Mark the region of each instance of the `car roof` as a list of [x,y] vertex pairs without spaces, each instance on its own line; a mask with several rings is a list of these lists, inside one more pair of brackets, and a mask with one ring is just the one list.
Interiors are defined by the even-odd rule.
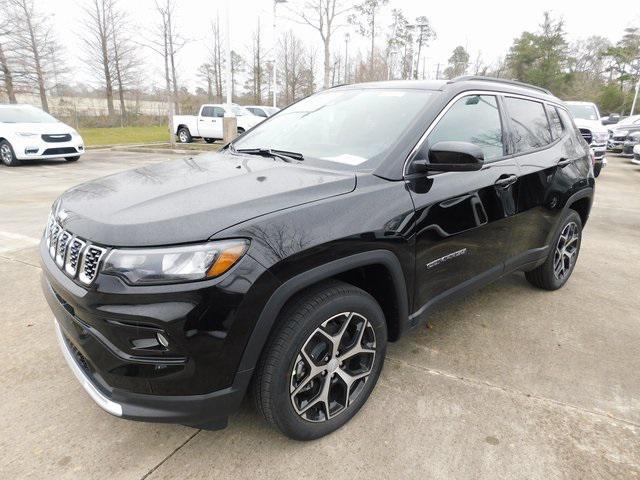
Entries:
[[453,94],[461,93],[468,90],[485,90],[516,94],[535,97],[539,99],[562,104],[562,101],[546,89],[517,81],[490,77],[476,76],[463,76],[448,80],[398,80],[364,83],[341,86],[336,88],[378,88],[401,89],[415,89],[435,91],[441,91]]

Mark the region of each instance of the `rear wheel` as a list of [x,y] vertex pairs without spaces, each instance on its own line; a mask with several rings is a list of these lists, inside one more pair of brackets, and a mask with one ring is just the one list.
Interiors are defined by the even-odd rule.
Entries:
[[192,139],[189,129],[185,127],[181,127],[178,131],[178,135],[177,135],[180,142],[181,143],[189,143],[193,140]]
[[525,272],[526,279],[533,285],[539,288],[550,290],[555,290],[561,288],[568,280],[572,273],[577,261],[581,244],[582,230],[582,222],[578,213],[573,210],[569,210],[565,215],[554,240],[553,247],[544,263],[533,270]]
[[67,157],[64,159],[68,162],[74,162],[79,160],[80,158],[80,156],[75,156],[71,157]]
[[8,166],[16,166],[20,164],[20,161],[16,157],[12,147],[8,141],[2,140],[0,143],[0,159],[2,163]]
[[375,299],[361,289],[345,283],[331,281],[311,288],[283,310],[276,329],[266,347],[256,372],[254,391],[257,406],[267,420],[289,437],[300,440],[316,439],[334,431],[350,420],[366,402],[377,381],[383,365],[387,339],[387,330],[383,313]]

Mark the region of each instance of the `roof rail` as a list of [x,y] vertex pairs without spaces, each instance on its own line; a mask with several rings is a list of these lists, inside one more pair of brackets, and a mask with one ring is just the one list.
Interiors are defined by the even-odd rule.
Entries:
[[462,81],[486,81],[511,85],[535,90],[539,91],[548,95],[553,95],[548,89],[541,87],[536,86],[522,82],[514,80],[510,80],[501,78],[497,78],[484,76],[468,75],[459,76],[449,81],[448,83],[454,83]]

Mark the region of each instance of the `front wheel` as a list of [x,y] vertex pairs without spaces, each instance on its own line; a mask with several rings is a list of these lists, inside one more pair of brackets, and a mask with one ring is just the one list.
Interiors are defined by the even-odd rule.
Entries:
[[312,287],[284,309],[278,321],[278,325],[266,347],[257,369],[254,385],[254,394],[257,406],[269,422],[291,438],[299,440],[312,440],[331,433],[349,421],[365,403],[377,382],[383,365],[387,341],[387,329],[383,312],[374,298],[359,288],[342,282],[332,281]]
[[178,135],[177,135],[180,142],[181,143],[189,143],[193,140],[192,139],[189,129],[185,127],[181,127],[178,131]]
[[9,166],[16,166],[20,164],[20,161],[16,157],[12,147],[10,143],[3,139],[0,143],[0,159],[4,165]]
[[545,262],[538,267],[525,273],[526,279],[533,285],[539,288],[550,290],[555,290],[560,288],[567,282],[575,267],[580,250],[582,234],[582,222],[578,213],[573,210],[569,210],[564,216],[560,224],[559,230],[554,239],[553,246]]

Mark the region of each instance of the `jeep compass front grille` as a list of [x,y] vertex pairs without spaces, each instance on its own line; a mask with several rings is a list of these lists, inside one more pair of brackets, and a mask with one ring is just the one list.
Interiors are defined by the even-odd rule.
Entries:
[[65,230],[51,217],[49,220],[45,234],[46,244],[50,255],[54,260],[57,266],[72,278],[77,280],[86,285],[91,285],[97,276],[102,258],[106,252],[106,249],[89,243],[85,240]]

